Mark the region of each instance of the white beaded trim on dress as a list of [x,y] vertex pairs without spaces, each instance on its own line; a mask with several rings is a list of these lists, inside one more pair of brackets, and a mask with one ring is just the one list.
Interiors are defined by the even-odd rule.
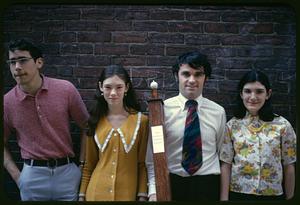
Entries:
[[[132,136],[130,144],[128,146],[126,143],[125,137],[121,129],[119,127],[116,131],[120,134],[121,140],[122,142],[126,153],[128,153],[131,149],[135,142],[139,128],[140,128],[141,118],[141,112],[138,112],[138,117],[136,127],[133,136]],[[116,129],[112,128],[106,138],[103,144],[104,145],[101,145],[98,139],[98,137],[96,133],[95,132],[94,139],[100,151],[103,152],[107,145],[109,141],[112,136],[113,131]]]

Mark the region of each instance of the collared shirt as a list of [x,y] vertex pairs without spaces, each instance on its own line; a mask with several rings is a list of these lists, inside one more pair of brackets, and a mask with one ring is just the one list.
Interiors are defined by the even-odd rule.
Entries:
[[[201,167],[194,175],[199,175],[220,174],[220,167],[219,163],[218,152],[224,137],[226,121],[226,116],[224,108],[209,99],[205,98],[201,95],[196,100],[198,103],[197,112],[199,117],[200,123],[202,146],[203,163]],[[164,101],[165,127],[166,134],[165,141],[167,160],[169,172],[184,177],[190,176],[183,168],[181,164],[182,158],[182,149],[185,124],[188,109],[184,107],[187,99],[180,94],[177,96]],[[149,195],[155,192],[155,182],[153,162],[152,155],[153,155],[151,142],[149,140],[147,155],[147,163],[149,183]]]
[[86,145],[87,149],[86,156],[86,162],[83,169],[80,193],[86,195],[86,201],[135,201],[138,196],[147,196],[147,174],[145,162],[145,158],[147,146],[148,132],[148,117],[139,113],[137,114],[130,114],[127,119],[123,122],[121,127],[115,130],[105,116],[100,119],[97,126],[94,137],[87,137]]
[[258,195],[281,195],[283,192],[282,188],[283,170],[283,165],[294,163],[296,160],[296,135],[290,123],[284,118],[280,116],[274,118],[274,120],[270,122],[265,122],[247,113],[243,119],[232,118],[227,124],[227,130],[220,154],[220,160],[230,164],[232,164],[230,190],[234,192]]
[[69,129],[70,119],[73,119],[77,125],[83,128],[88,119],[88,113],[79,93],[73,85],[68,81],[50,78],[43,76],[43,82],[42,86],[38,91],[35,96],[30,95],[23,92],[18,85],[17,85],[4,96],[4,138],[8,139],[11,133],[15,133],[19,147],[20,146],[22,159],[42,159],[57,158],[69,156],[74,156],[72,140]]

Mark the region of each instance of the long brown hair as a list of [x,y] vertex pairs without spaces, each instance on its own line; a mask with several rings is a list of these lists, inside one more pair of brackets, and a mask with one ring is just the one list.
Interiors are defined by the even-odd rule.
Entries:
[[140,104],[138,103],[134,89],[133,89],[131,81],[127,71],[120,65],[111,65],[104,68],[97,82],[96,88],[95,99],[96,101],[89,111],[90,115],[90,117],[88,121],[88,130],[87,134],[88,136],[92,136],[96,133],[95,132],[98,122],[100,118],[106,116],[108,113],[108,105],[102,94],[101,96],[101,92],[98,84],[100,81],[102,85],[107,78],[113,77],[115,75],[117,76],[124,81],[125,85],[128,85],[128,90],[126,96],[124,96],[123,101],[123,105],[125,110],[130,113],[135,113],[141,110],[140,108]]

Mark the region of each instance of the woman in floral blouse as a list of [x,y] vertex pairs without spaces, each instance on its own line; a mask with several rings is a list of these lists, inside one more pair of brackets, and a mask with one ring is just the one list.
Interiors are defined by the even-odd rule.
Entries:
[[116,65],[112,65],[104,68],[97,83],[96,94],[96,105],[91,109],[90,114],[88,136],[86,142],[86,152],[79,195],[79,200],[94,201],[143,201],[147,200],[147,173],[145,163],[145,157],[147,145],[148,127],[148,117],[144,115],[140,112],[140,106],[138,103],[128,74],[124,68]]
[[220,160],[222,161],[221,172],[221,200],[261,200],[291,199],[294,195],[295,179],[296,145],[296,135],[290,123],[284,118],[274,113],[271,104],[271,96],[272,92],[268,78],[265,74],[259,71],[250,71],[241,78],[238,87],[239,92],[237,108],[232,119],[227,124],[227,132],[220,153]]

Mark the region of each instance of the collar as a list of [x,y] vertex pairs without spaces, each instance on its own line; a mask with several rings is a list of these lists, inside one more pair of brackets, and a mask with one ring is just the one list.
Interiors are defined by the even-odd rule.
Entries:
[[[182,111],[186,109],[185,107],[185,103],[189,100],[185,97],[180,93],[179,93],[178,97],[179,105]],[[198,108],[198,111],[201,106],[203,101],[203,97],[202,94],[195,99],[193,100],[197,101],[198,105],[197,110]]]
[[[97,133],[97,129],[94,136],[94,139],[98,147],[101,152],[105,152],[104,151],[112,136],[112,134],[115,130],[116,131],[119,133],[121,140],[122,143],[124,147],[125,152],[128,153],[131,149],[134,144],[137,137],[138,132],[140,127],[142,114],[140,113],[142,112],[138,112],[137,115],[137,120],[135,129],[133,133],[132,132],[132,136],[124,136],[122,129],[121,131],[122,125],[121,127],[116,129],[112,128],[111,129],[105,139],[103,144],[100,143],[98,134]],[[125,140],[129,137],[129,138],[130,141],[128,145],[127,142],[129,140]],[[128,118],[132,116],[134,116],[136,115],[130,114]],[[130,120],[128,119],[125,121]]]
[[261,121],[258,115],[254,116],[249,113],[250,112],[246,111],[246,114],[244,118],[247,124],[248,124],[254,121]]
[[[24,100],[28,97],[35,97],[31,95],[27,93],[26,93],[21,89],[19,85],[17,85],[16,88],[16,97],[19,101],[23,101]],[[42,90],[48,90],[49,86],[49,78],[48,78],[41,74],[42,79],[43,83],[42,81],[42,86],[39,90],[38,92],[40,92]]]

